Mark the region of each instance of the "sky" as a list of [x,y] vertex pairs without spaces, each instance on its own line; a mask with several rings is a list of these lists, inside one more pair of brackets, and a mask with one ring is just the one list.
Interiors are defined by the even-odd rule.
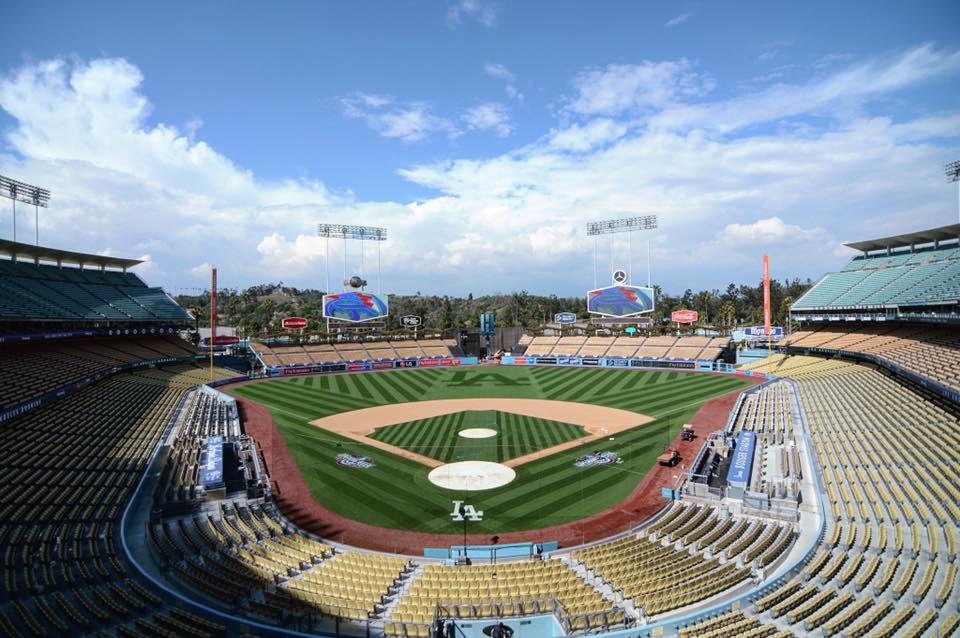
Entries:
[[[538,294],[581,295],[621,267],[640,285],[651,279],[671,293],[759,281],[762,254],[770,253],[772,277],[812,279],[839,268],[854,254],[844,243],[958,222],[958,191],[944,176],[944,165],[960,156],[960,2],[517,2],[478,0],[358,2],[35,2],[8,5],[0,48],[0,174],[52,190],[50,206],[40,214],[40,243],[57,248],[144,259],[137,271],[147,282],[177,293],[206,288],[212,264],[222,285],[240,288],[266,281],[311,288],[340,287],[344,269],[378,284],[376,244],[327,242],[315,235],[318,222],[387,227],[389,240],[379,245],[383,292],[464,295],[526,290]],[[658,215],[658,229],[595,240],[585,235],[585,222],[650,214]],[[20,208],[17,239],[33,241],[33,214]],[[0,238],[12,239],[11,209],[0,201]]]

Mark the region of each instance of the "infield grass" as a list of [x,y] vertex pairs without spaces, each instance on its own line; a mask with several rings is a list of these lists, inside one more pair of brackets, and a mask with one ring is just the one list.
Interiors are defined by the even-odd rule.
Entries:
[[[377,428],[370,436],[374,439],[439,460],[445,463],[472,460],[500,462],[518,457],[588,435],[584,427],[558,421],[493,410],[478,411],[469,410]],[[467,438],[459,435],[460,430],[479,428],[495,430],[496,435],[488,438]]]
[[[661,371],[504,366],[496,368],[455,368],[406,370],[274,380],[235,387],[230,392],[266,405],[316,499],[326,507],[348,518],[379,526],[427,532],[461,533],[462,524],[451,521],[452,500],[463,500],[484,512],[483,521],[469,523],[470,533],[489,533],[541,528],[582,518],[606,509],[626,497],[651,468],[657,456],[706,399],[748,386],[748,382],[732,376]],[[372,406],[423,400],[483,397],[530,398],[581,402],[629,410],[654,417],[654,421],[617,434],[612,440],[596,441],[518,466],[516,479],[505,487],[480,492],[460,493],[435,486],[427,480],[428,467],[311,425],[310,421],[333,414]],[[624,463],[577,469],[573,462],[578,456],[598,450],[616,452]],[[376,466],[367,470],[338,466],[334,460],[338,453],[364,454],[374,460]]]

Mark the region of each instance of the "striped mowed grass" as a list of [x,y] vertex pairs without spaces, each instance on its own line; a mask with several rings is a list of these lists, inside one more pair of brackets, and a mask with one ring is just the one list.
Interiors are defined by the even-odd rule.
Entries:
[[[451,520],[452,501],[464,499],[485,514],[482,522],[470,522],[470,532],[480,533],[534,529],[581,519],[610,507],[626,497],[651,468],[657,456],[706,399],[745,387],[748,382],[731,376],[660,371],[502,366],[497,368],[484,367],[406,370],[274,380],[235,387],[234,394],[266,404],[315,498],[326,507],[348,518],[379,526],[427,532],[460,533],[463,528]],[[482,492],[458,493],[435,486],[426,479],[429,467],[311,425],[313,419],[366,407],[423,400],[483,397],[530,398],[580,402],[614,407],[652,416],[656,420],[616,435],[615,440],[589,443],[516,467],[517,478],[507,486]],[[576,457],[598,449],[618,453],[624,463],[580,469],[573,464]],[[377,465],[365,471],[336,465],[335,456],[344,452],[369,456]]]
[[[586,430],[581,426],[548,419],[492,410],[469,410],[382,427],[375,430],[371,435],[374,439],[436,459],[445,463],[472,460],[500,462],[521,456],[587,435]],[[496,431],[496,435],[488,438],[467,438],[459,435],[460,431],[473,428],[483,428]]]

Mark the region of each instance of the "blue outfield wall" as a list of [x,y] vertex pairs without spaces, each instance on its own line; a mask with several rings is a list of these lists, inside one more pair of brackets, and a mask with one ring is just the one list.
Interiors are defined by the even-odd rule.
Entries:
[[640,369],[656,369],[683,370],[707,372],[715,372],[765,378],[769,380],[775,379],[776,375],[746,370],[739,370],[727,363],[704,360],[631,358],[613,357],[544,356],[539,355],[522,355],[518,356],[505,356],[500,362],[505,365],[535,365],[558,366],[599,367]]
[[415,358],[368,360],[334,363],[325,363],[317,365],[303,365],[269,368],[267,372],[269,377],[282,377],[324,374],[361,372],[381,370],[451,367],[478,365],[478,357],[437,357],[435,358]]

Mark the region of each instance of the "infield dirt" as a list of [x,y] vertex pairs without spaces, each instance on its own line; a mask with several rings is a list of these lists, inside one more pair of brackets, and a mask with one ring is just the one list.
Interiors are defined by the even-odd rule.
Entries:
[[533,399],[477,398],[422,401],[371,407],[340,413],[311,421],[313,425],[431,467],[439,467],[443,462],[369,437],[377,428],[470,410],[493,410],[564,422],[584,427],[588,435],[502,462],[506,466],[513,467],[597,440],[608,437],[654,420],[652,417],[625,410],[596,405],[573,402]]

